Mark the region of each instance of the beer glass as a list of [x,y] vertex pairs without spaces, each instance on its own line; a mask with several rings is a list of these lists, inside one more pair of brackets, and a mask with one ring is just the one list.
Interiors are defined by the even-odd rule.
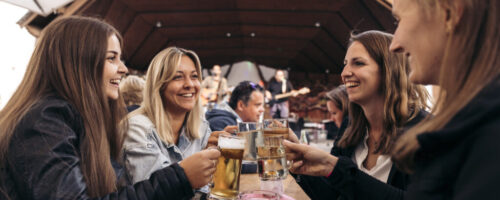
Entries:
[[283,145],[283,135],[274,135],[270,137],[264,136],[264,134],[259,134],[256,140],[257,152],[257,165],[259,176],[261,181],[276,180],[282,180],[286,178],[288,173],[287,163],[286,158],[285,149]]
[[240,175],[245,144],[245,139],[239,136],[219,135],[218,142],[218,147],[221,153],[221,155],[218,160],[213,180],[213,184],[211,186],[210,199],[236,199],[239,193],[239,185]]
[[287,119],[265,119],[263,122],[263,126],[264,136],[268,137],[271,136],[281,136],[285,139],[288,139],[288,134],[289,130],[288,121]]
[[262,124],[257,122],[239,122],[238,125],[238,135],[245,138],[246,140],[244,156],[243,158],[244,162],[250,163],[254,163],[255,165],[256,157],[256,151],[255,140],[257,137],[257,133],[262,130]]

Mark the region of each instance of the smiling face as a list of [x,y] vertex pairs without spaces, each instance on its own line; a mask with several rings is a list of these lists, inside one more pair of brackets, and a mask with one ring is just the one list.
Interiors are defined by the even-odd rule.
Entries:
[[127,67],[123,63],[121,60],[121,48],[120,43],[118,38],[113,34],[108,40],[108,45],[105,59],[106,58],[103,71],[103,82],[106,94],[108,98],[116,100],[119,96],[119,85],[122,78],[128,71]]
[[382,97],[380,90],[381,80],[380,70],[378,64],[372,59],[364,46],[360,42],[354,41],[349,47],[346,54],[344,62],[345,66],[341,75],[347,90],[349,101],[362,105],[368,102],[372,99]]
[[413,83],[424,84],[437,84],[440,71],[440,67],[444,54],[447,38],[445,27],[446,17],[444,12],[431,12],[427,13],[425,9],[414,0],[394,0],[393,9],[393,13],[395,17],[399,22],[390,47],[391,51],[405,54],[409,58],[410,68],[410,79]]
[[196,104],[200,87],[199,75],[198,74],[194,62],[187,56],[182,56],[178,67],[172,80],[167,83],[163,92],[164,107],[166,108],[168,112],[179,113],[186,113],[192,110]]

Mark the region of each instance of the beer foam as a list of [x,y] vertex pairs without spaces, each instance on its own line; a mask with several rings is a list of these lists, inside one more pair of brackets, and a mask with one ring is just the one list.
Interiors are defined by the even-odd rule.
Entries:
[[220,148],[227,149],[244,149],[245,145],[245,139],[243,138],[233,138],[223,137],[219,137],[218,140],[218,145]]

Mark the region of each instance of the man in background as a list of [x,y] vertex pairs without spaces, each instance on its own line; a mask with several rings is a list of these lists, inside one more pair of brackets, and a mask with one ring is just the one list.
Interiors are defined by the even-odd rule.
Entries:
[[[271,107],[270,114],[272,118],[288,118],[289,114],[289,106],[288,97],[279,98],[275,95],[278,95],[292,92],[293,88],[292,84],[286,80],[285,75],[283,70],[280,69],[276,71],[275,75],[269,82],[267,89],[271,95]],[[296,96],[299,94],[295,93],[290,96]]]
[[203,81],[201,85],[201,98],[200,98],[202,106],[208,106],[210,110],[216,105],[222,101],[228,90],[227,85],[227,80],[221,76],[221,69],[219,65],[214,65],[211,71],[211,76],[206,77]]

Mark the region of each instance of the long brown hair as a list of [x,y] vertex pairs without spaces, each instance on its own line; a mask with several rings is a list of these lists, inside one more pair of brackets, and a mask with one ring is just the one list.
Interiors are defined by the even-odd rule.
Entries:
[[[402,55],[390,52],[389,47],[393,35],[379,31],[367,31],[359,34],[351,35],[349,46],[354,42],[359,42],[364,46],[370,56],[379,65],[381,81],[380,90],[384,97],[383,118],[383,126],[382,135],[379,143],[375,150],[384,154],[388,154],[391,150],[395,140],[398,136],[398,128],[403,126],[417,115],[423,109],[427,107],[426,101],[428,97],[428,93],[423,86],[418,86],[411,83],[408,78],[409,70],[407,59]],[[350,102],[349,105],[349,112],[350,122],[344,134],[339,141],[338,145],[343,148],[355,146],[362,141],[369,127],[369,123],[360,105]]]
[[80,147],[82,172],[86,183],[89,196],[96,197],[112,192],[116,190],[116,176],[109,159],[115,159],[119,156],[123,142],[122,132],[127,124],[119,122],[126,113],[123,100],[108,100],[103,85],[103,72],[108,40],[112,35],[116,35],[121,42],[121,36],[112,26],[97,19],[85,17],[66,17],[54,21],[43,30],[37,41],[36,46],[28,65],[24,76],[19,86],[0,114],[0,161],[2,166],[6,165],[8,147],[16,125],[31,108],[35,104],[40,100],[50,95],[55,95],[67,101],[78,111],[82,118],[85,130]]
[[426,0],[416,0],[419,8],[425,17],[431,17],[432,13],[441,12],[445,11],[452,17],[458,16],[459,12],[454,4],[461,4],[463,7],[463,12],[458,23],[450,28],[449,33],[449,37],[446,46],[443,61],[440,68],[440,76],[438,82],[441,88],[436,105],[432,112],[436,115],[431,119],[426,120],[409,130],[407,134],[400,138],[395,146],[393,157],[394,162],[401,168],[407,172],[411,172],[414,166],[414,155],[420,146],[417,140],[417,136],[425,132],[431,132],[441,129],[487,85],[500,75],[500,30],[500,2],[495,0],[444,0],[440,1]]
[[[129,115],[131,117],[137,114],[145,114],[154,124],[161,139],[166,143],[175,144],[173,131],[170,123],[171,119],[171,115],[167,112],[165,103],[163,92],[168,84],[174,77],[180,63],[182,56],[186,56],[190,58],[195,65],[196,71],[198,74],[198,80],[202,82],[201,69],[201,64],[197,55],[194,51],[176,47],[168,47],[157,54],[151,62],[146,75],[146,84],[144,94],[144,99],[140,108]],[[185,122],[186,126],[186,135],[190,140],[200,138],[199,131],[199,127],[201,123],[202,115],[202,110],[198,99],[193,109],[186,114]]]

